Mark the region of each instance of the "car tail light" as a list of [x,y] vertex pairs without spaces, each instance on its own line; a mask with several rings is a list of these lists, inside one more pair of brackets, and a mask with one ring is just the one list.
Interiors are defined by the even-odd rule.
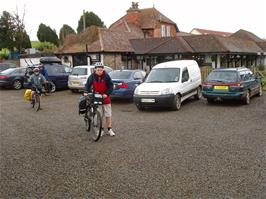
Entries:
[[230,84],[227,86],[234,87],[242,87],[244,86],[240,83],[233,83],[235,84]]
[[123,82],[118,84],[119,86],[119,88],[128,88],[128,84],[127,84]]
[[204,82],[203,87],[208,88],[212,88],[213,85],[211,84],[205,83]]
[[8,79],[8,76],[2,75],[0,75],[0,79],[5,80],[3,79]]

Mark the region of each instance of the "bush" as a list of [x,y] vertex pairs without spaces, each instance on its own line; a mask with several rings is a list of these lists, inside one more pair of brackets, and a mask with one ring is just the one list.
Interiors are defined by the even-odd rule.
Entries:
[[0,60],[3,59],[8,59],[9,51],[9,50],[4,48],[4,50],[3,48],[0,52]]
[[56,47],[53,43],[47,42],[41,42],[36,41],[32,42],[32,47],[41,52],[49,52],[53,51]]

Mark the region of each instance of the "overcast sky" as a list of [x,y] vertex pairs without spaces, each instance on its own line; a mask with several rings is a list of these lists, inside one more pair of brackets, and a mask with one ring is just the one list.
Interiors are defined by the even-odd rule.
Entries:
[[[252,32],[262,38],[266,38],[266,0],[249,0],[245,1],[235,0],[182,0],[178,1],[172,0],[138,0],[139,4],[139,8],[149,8],[154,6],[158,10],[176,23],[180,31],[189,32],[194,28],[198,28],[230,32],[235,32],[240,29],[244,29]],[[49,26],[58,33],[63,24],[68,24],[76,31],[78,25],[78,21],[84,9],[87,11],[92,11],[100,17],[107,27],[124,15],[126,14],[126,10],[130,7],[133,0],[70,0],[66,1],[56,0],[9,0],[3,1],[1,0],[0,13],[4,10],[14,13],[17,9],[20,16],[23,14],[24,6],[26,11],[25,20],[26,30],[32,40],[37,40],[37,32],[39,24],[43,23]]]

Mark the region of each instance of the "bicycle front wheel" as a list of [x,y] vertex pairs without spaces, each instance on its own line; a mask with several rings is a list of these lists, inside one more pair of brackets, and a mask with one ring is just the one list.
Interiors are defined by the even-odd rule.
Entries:
[[91,129],[91,120],[87,113],[84,115],[84,119],[86,130],[89,132]]
[[40,96],[36,94],[34,98],[35,103],[34,104],[34,108],[36,112],[40,110]]
[[92,138],[95,142],[99,140],[101,136],[102,126],[102,118],[100,112],[97,110],[95,114],[93,115],[91,123],[91,129],[90,133]]

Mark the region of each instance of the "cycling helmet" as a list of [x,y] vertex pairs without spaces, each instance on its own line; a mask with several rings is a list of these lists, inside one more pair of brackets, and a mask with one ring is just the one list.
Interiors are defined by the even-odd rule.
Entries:
[[96,62],[94,66],[96,67],[94,68],[104,68],[104,66],[102,62]]

